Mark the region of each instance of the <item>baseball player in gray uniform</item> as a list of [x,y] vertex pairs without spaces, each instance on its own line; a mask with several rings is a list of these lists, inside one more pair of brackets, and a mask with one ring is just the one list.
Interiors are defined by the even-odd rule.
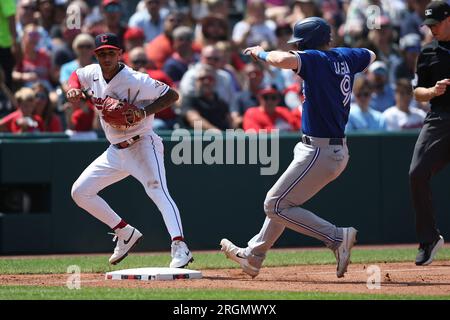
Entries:
[[320,240],[335,253],[337,264],[337,278],[343,277],[350,261],[351,250],[356,240],[357,231],[354,227],[342,228],[338,227],[303,208],[299,207],[342,173],[347,164],[349,157],[344,131],[348,118],[354,75],[366,69],[375,59],[375,54],[368,49],[330,48],[330,27],[324,19],[312,17],[303,20],[295,25],[293,37],[289,43],[297,43],[299,51],[284,52],[280,51],[265,52],[260,46],[247,48],[244,53],[279,68],[295,70],[304,81],[304,94],[306,98],[303,105],[302,122],[303,139],[295,147],[293,161],[267,194],[264,204],[264,210],[267,216],[260,232],[249,241],[247,248],[240,248],[227,239],[222,239],[221,244],[222,250],[227,257],[240,264],[244,272],[254,277],[258,275],[267,252],[284,231],[285,227]]

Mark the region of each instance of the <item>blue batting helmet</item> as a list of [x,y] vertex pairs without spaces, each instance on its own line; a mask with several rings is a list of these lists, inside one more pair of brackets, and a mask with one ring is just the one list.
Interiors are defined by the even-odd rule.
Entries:
[[293,34],[292,38],[287,43],[297,43],[299,49],[314,49],[330,42],[331,38],[331,29],[328,23],[324,19],[317,17],[310,17],[300,21],[296,23],[293,29]]

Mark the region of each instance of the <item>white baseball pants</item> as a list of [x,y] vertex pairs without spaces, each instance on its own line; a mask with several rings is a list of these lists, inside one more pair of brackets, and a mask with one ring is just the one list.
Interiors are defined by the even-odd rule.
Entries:
[[98,194],[102,189],[123,179],[130,175],[136,178],[144,187],[146,192],[156,205],[162,214],[165,224],[172,239],[183,235],[182,225],[179,211],[167,188],[164,164],[164,147],[161,138],[154,133],[148,133],[142,137],[128,148],[120,149],[110,145],[107,150],[89,165],[75,182],[72,188],[72,197],[78,206],[84,209],[98,219],[112,228],[119,224],[121,218]]

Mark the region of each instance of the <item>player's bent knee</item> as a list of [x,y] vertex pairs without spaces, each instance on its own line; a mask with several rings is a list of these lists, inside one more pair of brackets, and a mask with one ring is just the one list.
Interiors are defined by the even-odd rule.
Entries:
[[272,199],[266,199],[264,203],[264,211],[266,215],[270,218],[277,216],[276,207],[276,201]]
[[82,184],[80,184],[76,181],[73,185],[71,190],[71,194],[72,198],[77,205],[80,205],[85,199],[89,197],[86,188],[84,188]]

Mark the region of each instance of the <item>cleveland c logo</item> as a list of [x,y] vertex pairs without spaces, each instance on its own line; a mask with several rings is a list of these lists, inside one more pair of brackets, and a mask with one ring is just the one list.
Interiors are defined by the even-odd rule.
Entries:
[[100,39],[100,40],[102,43],[106,43],[108,39],[108,36],[106,35],[102,35]]

